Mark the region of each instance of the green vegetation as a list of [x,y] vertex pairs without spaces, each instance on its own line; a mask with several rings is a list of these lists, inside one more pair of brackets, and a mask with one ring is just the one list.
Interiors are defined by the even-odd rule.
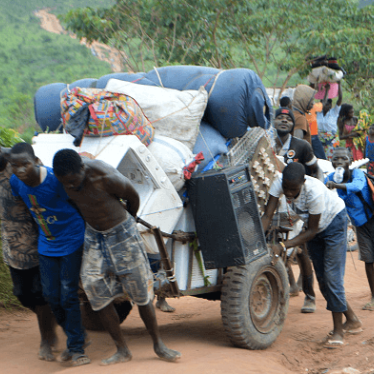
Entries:
[[1,246],[1,240],[0,242],[0,298],[0,307],[4,306],[5,307],[21,307],[21,305],[16,297],[12,293],[13,286],[8,267],[3,261]]
[[[55,14],[62,13],[79,6],[109,6],[114,2],[110,0],[66,0],[62,1],[52,0],[1,0],[0,5],[0,145],[9,147],[20,140],[20,135],[11,129],[16,129],[21,133],[21,137],[27,141],[31,141],[34,131],[41,131],[34,118],[33,97],[38,88],[46,84],[57,82],[70,83],[78,79],[89,77],[97,78],[111,72],[109,64],[96,59],[86,47],[79,44],[78,39],[73,39],[66,35],[58,35],[40,29],[40,20],[32,13],[36,10],[47,7]],[[19,306],[18,300],[12,295],[12,284],[8,268],[3,261],[0,247],[0,305],[11,306]]]
[[2,0],[0,6],[0,127],[17,128],[26,141],[30,141],[35,131],[41,131],[34,119],[33,97],[38,88],[49,83],[59,82],[70,83],[78,79],[88,77],[97,78],[111,72],[110,65],[95,58],[85,46],[80,45],[79,41],[67,35],[60,35],[44,31],[40,26],[40,21],[33,12],[40,9],[48,7],[50,12],[59,14],[78,6],[110,6],[114,1],[94,0],[66,0],[62,1],[50,0]]
[[355,0],[308,1],[270,0],[243,1],[221,0],[191,0],[185,1],[171,0],[116,0],[114,7],[102,9],[84,8],[69,11],[63,18],[67,29],[91,40],[98,40],[109,45],[113,45],[127,53],[129,67],[135,71],[141,71],[150,61],[156,66],[176,64],[206,65],[226,69],[236,67],[252,68],[268,86],[284,88],[304,81],[313,58],[324,54],[337,57],[348,73],[344,81],[343,87],[358,104],[357,108],[366,107],[372,111],[371,94],[374,83],[374,45],[371,41],[372,31],[374,24],[374,5],[359,9]]

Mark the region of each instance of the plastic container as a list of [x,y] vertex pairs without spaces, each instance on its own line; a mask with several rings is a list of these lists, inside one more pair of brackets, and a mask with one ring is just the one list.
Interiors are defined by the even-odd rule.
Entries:
[[342,183],[344,176],[344,168],[342,167],[338,167],[335,172],[334,176],[333,177],[334,182],[340,184],[338,183]]

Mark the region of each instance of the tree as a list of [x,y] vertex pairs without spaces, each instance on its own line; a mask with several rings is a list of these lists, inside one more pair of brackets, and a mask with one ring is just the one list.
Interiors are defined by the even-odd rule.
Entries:
[[97,40],[116,47],[123,53],[128,69],[134,71],[144,71],[149,67],[176,64],[211,65],[218,68],[248,67],[256,71],[267,86],[280,87],[284,89],[295,75],[304,78],[307,74],[311,60],[316,56],[324,54],[337,57],[347,70],[346,87],[360,96],[360,92],[373,77],[374,67],[374,45],[370,40],[374,19],[373,5],[359,10],[355,1],[349,0],[301,0],[297,1],[279,0],[128,0],[118,0],[113,7],[106,9],[85,8],[71,11],[61,18],[65,23],[67,29],[76,33],[80,37],[86,37],[88,41]]

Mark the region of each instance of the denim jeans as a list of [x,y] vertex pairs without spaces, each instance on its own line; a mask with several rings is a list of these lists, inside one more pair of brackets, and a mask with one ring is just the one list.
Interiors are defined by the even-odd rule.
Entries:
[[319,135],[313,135],[311,138],[313,151],[315,155],[317,158],[326,160],[326,157],[324,149],[322,144],[318,136]]
[[311,240],[307,244],[308,251],[313,263],[314,268],[321,292],[327,302],[327,310],[334,312],[343,312],[347,311],[347,305],[345,296],[344,279],[347,245],[347,215],[345,207],[333,220],[325,230],[319,233]]
[[83,328],[78,295],[79,276],[82,259],[82,255],[83,247],[81,247],[74,252],[66,256],[52,257],[39,255],[41,279],[43,294],[50,306],[58,324],[62,327],[67,336],[67,347],[70,354],[77,353],[84,353],[83,347],[85,339],[85,332]]

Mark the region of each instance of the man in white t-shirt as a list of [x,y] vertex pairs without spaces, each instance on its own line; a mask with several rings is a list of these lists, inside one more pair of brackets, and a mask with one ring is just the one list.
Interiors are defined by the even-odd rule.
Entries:
[[[264,231],[268,229],[277,206],[279,198],[283,193],[288,202],[296,213],[301,217],[307,226],[306,230],[290,240],[272,246],[273,252],[278,255],[288,248],[296,247],[307,242],[308,251],[313,263],[314,268],[321,292],[327,302],[327,309],[332,312],[334,328],[327,343],[331,345],[342,345],[344,332],[355,333],[362,331],[361,323],[347,302],[345,296],[344,279],[347,239],[347,214],[344,202],[334,192],[329,190],[321,181],[305,175],[305,167],[299,163],[290,163],[274,181],[269,191],[270,197],[262,219]],[[346,321],[343,326],[342,315],[346,315]]]

